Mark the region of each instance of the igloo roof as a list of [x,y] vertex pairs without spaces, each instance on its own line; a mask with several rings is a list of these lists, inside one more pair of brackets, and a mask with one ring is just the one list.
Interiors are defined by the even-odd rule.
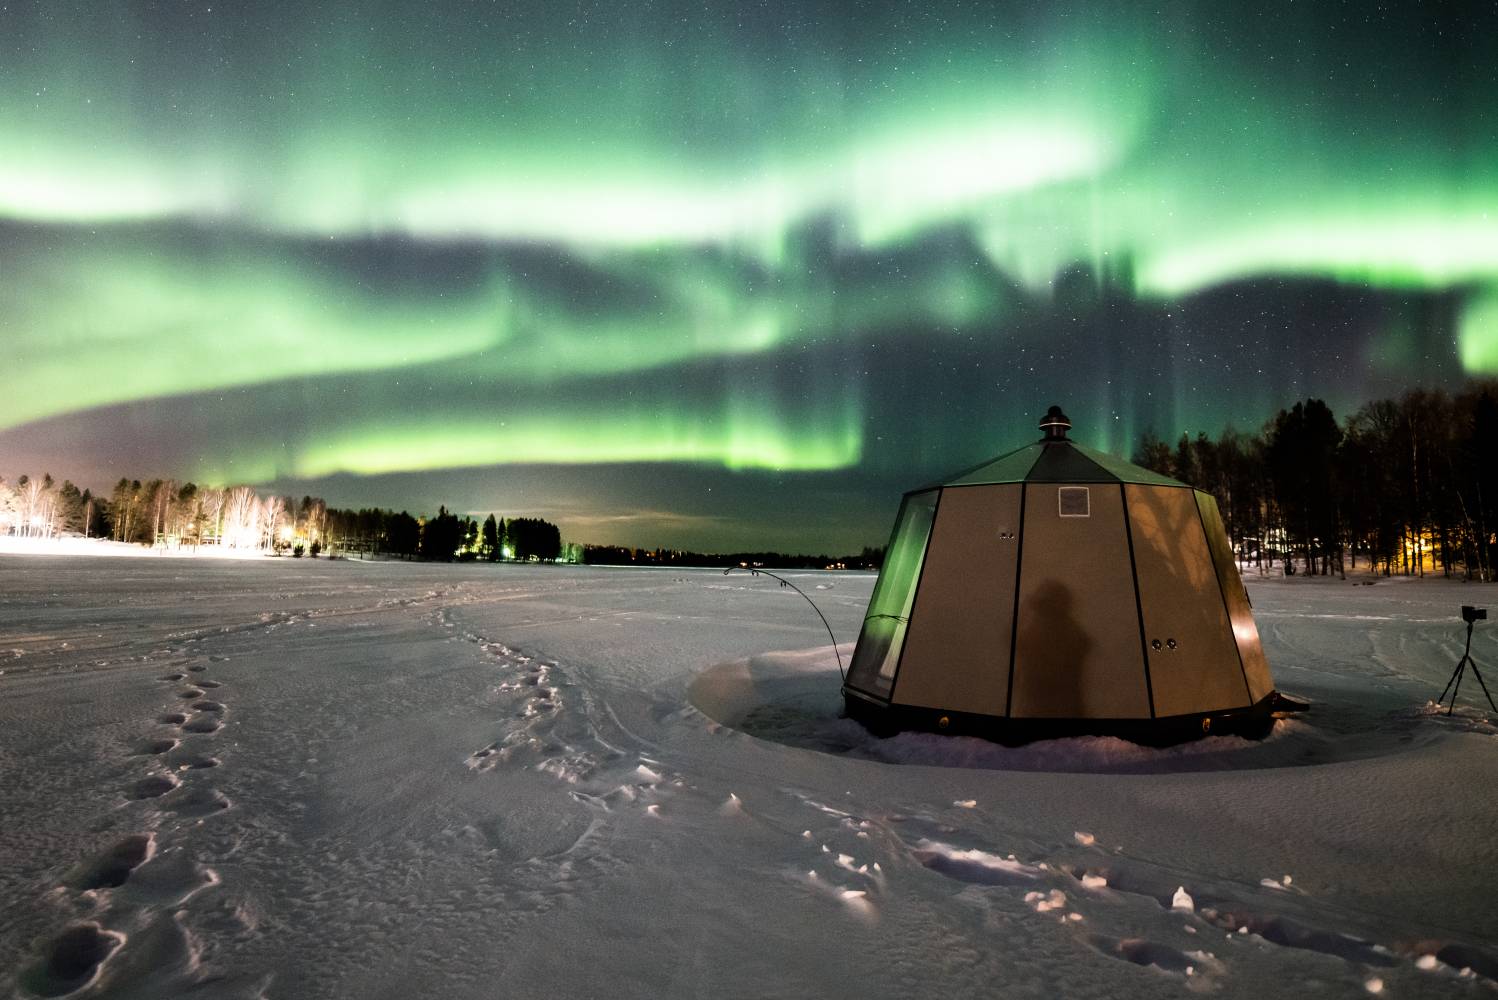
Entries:
[[1052,406],[1040,424],[1046,435],[1043,439],[949,476],[922,489],[950,486],[964,486],[1030,482],[1053,483],[1125,483],[1192,488],[1187,484],[1133,464],[1115,456],[1078,445],[1065,435],[1071,424],[1059,407]]

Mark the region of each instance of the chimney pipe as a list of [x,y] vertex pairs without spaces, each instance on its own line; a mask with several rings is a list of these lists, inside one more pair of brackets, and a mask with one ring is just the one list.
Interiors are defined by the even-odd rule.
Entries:
[[1067,432],[1071,428],[1071,423],[1059,406],[1052,405],[1040,422],[1039,426],[1043,433],[1043,442],[1068,441]]

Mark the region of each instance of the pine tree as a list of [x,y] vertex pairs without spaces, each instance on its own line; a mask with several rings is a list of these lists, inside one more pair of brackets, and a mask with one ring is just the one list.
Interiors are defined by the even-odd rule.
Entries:
[[500,546],[498,528],[495,515],[491,513],[485,520],[482,527],[481,552],[482,556],[491,561],[497,560],[500,556]]

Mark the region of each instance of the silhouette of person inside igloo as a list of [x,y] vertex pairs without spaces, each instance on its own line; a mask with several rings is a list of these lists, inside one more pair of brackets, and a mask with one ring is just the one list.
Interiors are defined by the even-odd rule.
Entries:
[[1020,608],[1020,625],[1017,646],[1013,715],[1058,718],[1078,718],[1089,715],[1084,681],[1093,643],[1076,611],[1074,597],[1070,589],[1059,580],[1049,579],[1041,583]]

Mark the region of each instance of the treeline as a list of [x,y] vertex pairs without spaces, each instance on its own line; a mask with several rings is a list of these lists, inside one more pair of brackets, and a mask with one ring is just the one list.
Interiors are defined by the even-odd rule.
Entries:
[[34,478],[22,475],[13,486],[0,478],[0,534],[44,539],[73,534],[176,550],[195,550],[201,547],[317,556],[325,551],[331,554],[384,555],[435,560],[472,559],[556,560],[568,553],[556,525],[537,518],[498,519],[492,513],[483,523],[451,513],[444,507],[431,519],[382,509],[344,510],[328,507],[320,497],[261,496],[251,487],[210,488],[169,480],[120,479],[108,497],[96,496],[66,480],[58,485],[50,475]]
[[842,556],[791,554],[771,552],[707,553],[667,549],[644,549],[590,544],[582,546],[581,561],[593,565],[625,565],[703,567],[728,567],[743,564],[782,568],[811,569],[879,569],[882,565],[884,548],[864,548],[860,554]]
[[359,555],[378,554],[433,560],[471,559],[478,560],[556,561],[569,554],[569,548],[562,543],[558,526],[538,518],[503,519],[491,514],[482,522],[458,516],[440,506],[438,515],[422,522],[403,511],[399,513],[383,509],[333,510],[328,511],[328,531],[340,552]]
[[1415,390],[1398,399],[1370,402],[1340,422],[1322,400],[1310,399],[1278,412],[1256,433],[1239,433],[1230,428],[1217,437],[1183,435],[1173,447],[1147,431],[1133,457],[1135,463],[1189,483],[1215,495],[1238,558],[1264,572],[1277,565],[1286,573],[1342,574],[1360,564],[1384,574],[1421,575],[1432,572],[1493,581],[1498,564],[1498,385],[1480,382],[1454,395],[1439,391]]

